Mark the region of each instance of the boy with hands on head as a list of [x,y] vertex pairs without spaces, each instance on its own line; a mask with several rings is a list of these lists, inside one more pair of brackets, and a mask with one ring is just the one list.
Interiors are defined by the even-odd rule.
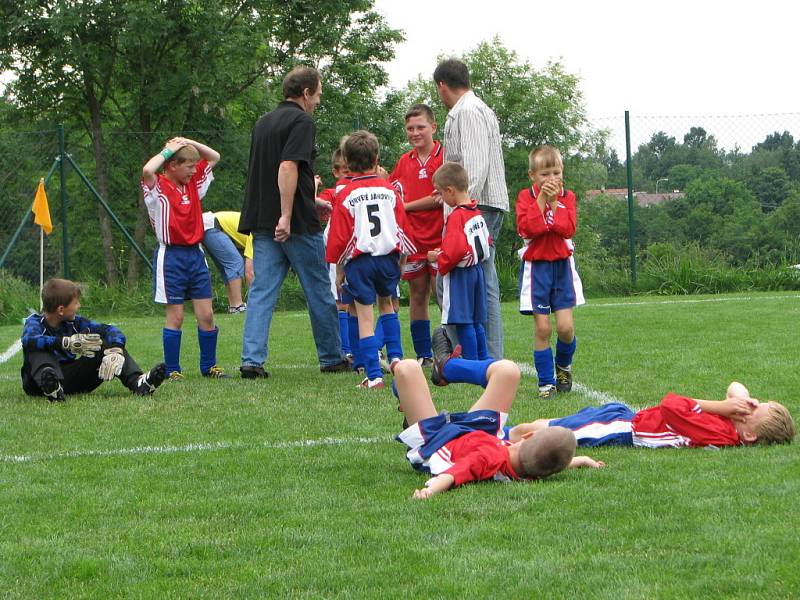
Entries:
[[[524,243],[518,254],[522,261],[520,272],[520,313],[533,314],[535,320],[534,363],[538,376],[539,394],[540,398],[553,398],[557,392],[569,392],[572,386],[572,361],[576,346],[572,308],[584,303],[581,281],[574,266],[572,237],[576,229],[576,202],[574,193],[563,188],[563,162],[560,152],[551,146],[544,145],[534,149],[529,156],[529,175],[533,185],[519,192],[516,207],[517,230]],[[555,359],[555,369],[550,340],[552,331],[550,313],[555,315],[557,335]]]
[[183,379],[180,363],[181,329],[184,317],[184,302],[191,299],[198,328],[198,340],[200,348],[200,370],[203,377],[218,378],[229,377],[216,363],[218,329],[214,324],[210,275],[200,243],[205,238],[201,202],[214,178],[212,168],[220,159],[219,153],[207,146],[187,138],[177,137],[168,141],[162,151],[154,156],[144,165],[142,175],[142,188],[144,199],[158,243],[153,258],[154,273],[153,282],[155,302],[166,305],[166,318],[162,336],[165,361],[169,378],[177,380]]

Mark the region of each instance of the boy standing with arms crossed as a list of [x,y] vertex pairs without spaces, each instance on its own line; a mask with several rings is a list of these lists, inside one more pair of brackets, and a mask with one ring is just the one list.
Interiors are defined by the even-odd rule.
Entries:
[[447,162],[433,176],[434,186],[446,204],[453,209],[447,217],[441,247],[429,252],[428,258],[432,263],[436,263],[443,280],[442,325],[455,325],[464,360],[484,360],[489,358],[485,334],[485,324],[487,317],[486,283],[481,262],[488,258],[492,242],[487,226],[475,201],[468,197],[469,178],[465,170],[458,163]]
[[[534,315],[535,322],[534,363],[538,376],[539,396],[544,399],[553,398],[557,392],[569,392],[572,386],[572,360],[576,347],[572,308],[584,303],[581,283],[574,265],[572,237],[576,230],[576,202],[574,193],[563,188],[563,162],[560,152],[551,146],[544,145],[534,149],[529,156],[529,175],[533,185],[519,192],[516,207],[517,229],[525,244],[519,252],[522,262],[520,270],[520,313]],[[552,331],[550,319],[550,312],[555,313],[557,336],[555,362],[555,370],[550,340]]]
[[424,104],[415,104],[405,114],[405,131],[413,150],[401,156],[389,177],[390,181],[401,186],[408,224],[408,229],[415,241],[417,252],[409,257],[401,277],[409,283],[409,311],[411,336],[418,361],[425,367],[430,367],[432,363],[430,320],[428,308],[431,294],[436,284],[436,266],[429,259],[429,252],[440,246],[444,222],[441,197],[437,195],[432,180],[435,173],[443,163],[444,152],[441,143],[432,139],[437,127],[432,109]]
[[410,254],[416,249],[404,232],[405,216],[402,201],[391,184],[376,175],[379,151],[378,138],[366,131],[358,131],[348,137],[343,146],[344,158],[352,178],[351,182],[337,194],[333,209],[326,253],[326,262],[337,264],[337,283],[343,290],[342,301],[347,304],[354,302],[358,319],[359,346],[364,358],[367,375],[358,387],[369,389],[384,388],[379,360],[379,343],[374,334],[373,306],[377,298],[380,315],[379,324],[382,328],[389,360],[393,362],[402,358],[402,351],[399,320],[392,303],[401,274],[401,254]]
[[[200,244],[204,236],[201,201],[213,179],[212,167],[219,161],[219,153],[207,146],[187,138],[177,137],[168,141],[163,150],[151,158],[143,167],[142,186],[144,198],[158,243],[154,253],[154,302],[166,305],[166,319],[162,335],[165,361],[170,379],[177,380],[183,379],[180,363],[181,329],[184,317],[184,301],[191,299],[198,326],[198,340],[200,348],[200,370],[203,377],[218,378],[228,377],[216,363],[218,328],[214,325],[210,274]],[[163,174],[157,172],[163,168]]]

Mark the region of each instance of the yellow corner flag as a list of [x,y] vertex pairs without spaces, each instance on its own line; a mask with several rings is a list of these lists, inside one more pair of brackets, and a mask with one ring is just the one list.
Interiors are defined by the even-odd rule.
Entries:
[[53,230],[47,198],[44,185],[44,179],[41,178],[38,186],[32,208],[34,215],[34,223],[42,227],[45,233],[49,235]]

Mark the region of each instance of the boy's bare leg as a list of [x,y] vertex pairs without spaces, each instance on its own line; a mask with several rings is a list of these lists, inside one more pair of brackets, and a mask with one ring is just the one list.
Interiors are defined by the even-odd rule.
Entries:
[[573,310],[570,308],[555,311],[557,337],[563,342],[570,343],[574,337],[574,329]]
[[541,350],[549,348],[552,330],[550,315],[540,314],[534,314],[535,333],[534,338],[534,350]]
[[409,294],[409,321],[424,320],[429,321],[429,311],[428,307],[430,298],[431,287],[430,284],[430,278],[427,273],[423,276],[408,280]]
[[[397,311],[395,311],[393,300],[394,301],[393,297],[389,296],[378,296],[377,300],[379,313],[381,315],[393,314]],[[371,309],[373,307],[370,307],[370,314],[372,314]],[[360,323],[360,316],[359,321]]]
[[213,314],[212,299],[197,299],[192,300],[195,317],[199,328],[204,331],[210,331],[215,329]]
[[180,330],[184,319],[184,304],[166,304],[166,311],[165,326],[167,329]]
[[409,425],[412,425],[423,419],[436,416],[438,414],[432,400],[424,372],[416,360],[406,359],[398,362],[394,369],[394,380],[399,396],[401,408]]
[[226,285],[226,291],[228,299],[228,305],[231,307],[238,307],[243,303],[242,294],[242,278],[236,278],[230,280]]
[[499,360],[489,366],[486,374],[488,383],[483,393],[476,403],[471,407],[469,411],[482,410],[492,410],[505,413],[509,413],[514,401],[521,375],[519,367],[511,360]]

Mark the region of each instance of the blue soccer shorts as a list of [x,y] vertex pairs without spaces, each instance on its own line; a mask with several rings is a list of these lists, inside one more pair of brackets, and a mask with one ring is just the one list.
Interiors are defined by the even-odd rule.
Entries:
[[620,403],[608,403],[598,407],[589,406],[570,416],[554,419],[549,422],[550,427],[559,426],[567,428],[574,432],[579,446],[591,446],[614,445],[633,446],[632,429],[632,420],[635,414],[627,405]]
[[453,269],[443,277],[443,294],[441,324],[485,324],[487,320],[487,300],[485,278],[483,267],[479,264],[474,266]]
[[343,285],[342,303],[349,304],[354,300],[363,305],[371,305],[375,304],[377,297],[398,297],[398,285],[401,277],[398,253],[393,253],[388,255],[376,256],[365,254],[359,256],[349,261],[345,266],[345,281]]
[[520,313],[525,314],[549,314],[555,311],[574,307],[585,303],[580,279],[574,265],[574,260],[572,256],[568,258],[554,261],[522,261],[520,268],[519,277]]
[[210,275],[203,251],[199,244],[192,246],[167,246],[159,244],[154,251],[153,264],[153,281],[154,299],[156,303],[165,304],[182,304],[187,300],[212,299],[212,292]]

